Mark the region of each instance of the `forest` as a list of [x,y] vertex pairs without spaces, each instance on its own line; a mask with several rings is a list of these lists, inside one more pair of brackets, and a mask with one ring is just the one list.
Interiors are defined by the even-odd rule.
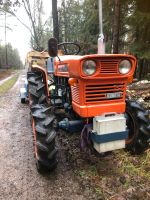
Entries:
[[0,68],[4,68],[7,69],[9,68],[18,69],[22,68],[22,62],[20,58],[18,50],[13,48],[11,44],[9,43],[5,45],[0,45]]
[[[150,78],[150,59],[150,11],[148,5],[149,2],[147,1],[133,0],[129,0],[125,1],[121,0],[104,0],[103,3],[103,16],[104,34],[106,46],[106,53],[124,53],[131,54],[137,57],[138,61],[138,66],[136,74],[136,77],[140,79],[143,78]],[[59,38],[60,42],[65,41],[76,41],[82,45],[83,53],[88,53],[88,54],[97,52],[97,40],[99,33],[98,6],[98,1],[90,0],[81,1],[73,0],[75,1],[69,0],[65,1],[62,1],[61,8],[58,9]]]
[[[150,200],[150,27],[150,0],[45,0],[0,0],[0,106],[0,165],[0,200],[60,200]],[[81,45],[80,55],[95,54],[90,56],[62,56],[57,53],[56,38],[59,44],[65,42],[72,42]],[[98,39],[102,34],[102,28],[99,23],[100,13],[103,17],[103,31],[106,50],[106,55],[95,55],[98,51]],[[26,58],[26,66],[22,65],[23,59],[31,49],[37,51],[41,58],[32,54],[30,58]],[[42,60],[47,51],[53,58]],[[136,60],[131,55],[137,57],[137,68],[133,76]],[[66,54],[68,49],[67,44],[63,49]],[[100,7],[102,1],[103,11],[99,13]],[[13,20],[9,24],[9,18]],[[13,23],[18,25],[13,27]]]
[[[59,42],[70,41],[79,43],[82,47],[82,54],[86,54],[97,53],[97,41],[99,34],[98,1],[92,0],[52,0],[52,12],[49,13],[49,17],[45,22],[43,19],[44,10],[43,9],[43,0],[37,0],[32,3],[28,0],[1,1],[0,6],[0,14],[5,12],[10,14],[18,19],[16,10],[17,11],[22,5],[30,21],[30,26],[24,24],[31,34],[31,38],[30,42],[31,48],[41,51],[47,48],[47,40],[54,35],[58,40]],[[136,78],[140,79],[146,78],[150,79],[150,14],[149,1],[135,0],[103,0],[103,25],[106,48],[106,53],[125,53],[133,55],[138,59],[138,62],[136,74]],[[4,57],[2,53],[0,57]],[[6,60],[1,58],[4,62]]]

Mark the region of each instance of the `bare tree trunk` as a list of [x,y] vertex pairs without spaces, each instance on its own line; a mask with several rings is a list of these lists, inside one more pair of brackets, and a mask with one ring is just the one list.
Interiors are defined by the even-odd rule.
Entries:
[[[31,23],[31,27],[32,25],[31,31],[33,31],[33,33],[31,37],[31,39],[35,40],[34,41],[34,45],[32,44],[31,44],[33,49],[37,50],[38,51],[42,51],[43,47],[40,46],[40,39],[41,35],[39,34],[41,34],[38,30],[36,24],[35,18],[34,17],[35,13],[33,15],[32,11],[32,8],[29,0],[22,0],[23,5],[26,12],[28,16]],[[42,9],[42,6],[41,8],[40,6],[41,10],[39,10],[39,13]],[[39,2],[41,6],[41,2],[39,0]],[[41,24],[37,23],[39,27],[39,25]],[[39,15],[41,14],[40,12]],[[36,11],[33,11],[34,12]]]
[[142,77],[143,66],[144,64],[144,59],[140,59],[138,62],[138,66],[137,77],[140,81]]
[[112,47],[113,53],[118,53],[119,41],[119,33],[120,17],[120,0],[115,0],[114,16],[113,31],[113,45]]
[[67,41],[67,24],[66,11],[66,5],[64,0],[64,39],[66,43]]
[[59,41],[59,32],[58,21],[58,17],[57,4],[57,0],[52,0],[52,9],[53,23],[53,34],[55,38]]

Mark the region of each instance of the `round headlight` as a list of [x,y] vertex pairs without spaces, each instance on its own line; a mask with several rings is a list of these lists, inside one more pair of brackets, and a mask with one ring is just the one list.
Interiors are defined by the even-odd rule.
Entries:
[[95,61],[91,60],[88,60],[83,63],[82,69],[85,75],[93,75],[96,71],[96,65]]
[[129,72],[131,69],[131,62],[128,60],[122,60],[119,64],[119,71],[121,74],[125,74],[129,73]]

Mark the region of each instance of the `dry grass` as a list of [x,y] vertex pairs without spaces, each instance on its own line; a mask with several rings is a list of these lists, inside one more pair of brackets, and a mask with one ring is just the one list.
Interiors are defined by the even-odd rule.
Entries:
[[[128,196],[128,199],[134,199],[135,194],[136,195],[135,199],[140,199],[139,195],[142,190],[142,194],[146,199],[148,196],[150,180],[150,150],[148,150],[143,154],[138,156],[134,156],[127,152],[123,150],[118,150],[113,152],[109,155],[103,158],[99,158],[97,157],[92,165],[84,161],[82,163],[82,167],[78,166],[75,171],[76,175],[77,175],[83,180],[90,184],[92,188],[94,188],[95,192],[105,199],[113,199],[117,200],[121,198],[121,196]],[[118,195],[120,196],[113,196]]]
[[132,177],[134,176],[136,178],[143,179],[143,178],[148,180],[149,182],[150,180],[150,150],[146,150],[148,151],[143,154],[143,155],[136,156],[132,156],[128,153],[123,151],[118,151],[116,154],[116,155],[118,162],[118,166],[121,173],[126,175],[131,178]]
[[13,86],[16,82],[18,78],[18,75],[16,75],[14,76],[8,80],[6,81],[1,85],[0,86],[0,94],[4,94],[5,93],[13,87]]
[[0,80],[2,80],[10,76],[14,73],[14,70],[10,69],[6,70],[0,70]]

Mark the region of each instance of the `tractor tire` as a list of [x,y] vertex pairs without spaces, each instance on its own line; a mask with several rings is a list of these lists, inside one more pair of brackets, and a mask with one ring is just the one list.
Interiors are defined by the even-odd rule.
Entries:
[[46,86],[43,82],[43,76],[41,72],[30,72],[28,79],[29,87],[29,99],[30,105],[41,104],[45,104],[47,103]]
[[36,153],[35,151],[36,157],[36,163],[37,169],[39,173],[44,173],[53,171],[56,168],[57,164],[57,153],[58,151],[55,144],[56,133],[55,128],[55,120],[56,120],[55,116],[52,112],[50,108],[47,106],[38,104],[31,107],[31,111],[33,119],[34,125],[33,129],[34,135],[34,142]]
[[126,149],[133,154],[140,154],[142,153],[150,147],[149,142],[150,144],[150,120],[149,120],[147,111],[138,103],[134,101],[127,100],[126,103],[126,112],[127,124],[127,128],[129,131],[129,136],[127,140],[126,141]]
[[26,101],[25,98],[21,98],[21,103],[24,104],[25,104]]

